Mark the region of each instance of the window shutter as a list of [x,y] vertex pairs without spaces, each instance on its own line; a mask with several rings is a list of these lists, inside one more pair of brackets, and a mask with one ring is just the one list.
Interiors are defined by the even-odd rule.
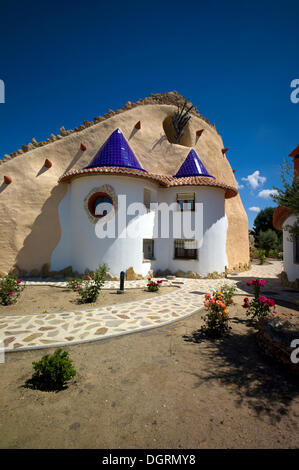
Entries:
[[186,201],[195,200],[195,193],[178,193],[177,196],[177,201]]

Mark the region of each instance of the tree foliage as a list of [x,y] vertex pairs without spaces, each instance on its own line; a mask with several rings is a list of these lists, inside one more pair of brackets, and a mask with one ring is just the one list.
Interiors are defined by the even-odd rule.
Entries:
[[265,232],[268,230],[271,230],[275,232],[280,242],[282,241],[282,231],[278,230],[273,227],[273,214],[276,208],[272,207],[267,207],[259,212],[259,213],[256,217],[253,224],[253,232],[255,239],[256,244],[258,245],[258,240],[260,231]]
[[265,231],[260,231],[258,237],[258,245],[260,249],[265,250],[267,257],[268,255],[270,250],[274,250],[278,249],[279,242],[278,237],[275,231],[270,229],[269,229],[264,232]]

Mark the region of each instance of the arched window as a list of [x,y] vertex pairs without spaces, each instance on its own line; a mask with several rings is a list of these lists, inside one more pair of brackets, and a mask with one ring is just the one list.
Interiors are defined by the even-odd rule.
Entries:
[[99,218],[106,216],[111,210],[113,206],[113,202],[111,198],[108,194],[104,193],[95,193],[89,198],[88,203],[88,208],[92,216]]

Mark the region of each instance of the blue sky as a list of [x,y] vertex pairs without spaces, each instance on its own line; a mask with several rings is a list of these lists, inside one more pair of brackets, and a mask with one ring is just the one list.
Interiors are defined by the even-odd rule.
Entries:
[[226,1],[154,1],[149,2],[63,1],[55,2],[0,0],[0,77],[5,83],[5,103],[0,105],[0,155],[12,152],[33,139],[44,140],[52,133],[59,133],[59,127],[74,128],[86,120],[123,106],[128,100],[134,101],[154,93],[176,90],[193,102],[204,116],[214,122],[229,150],[227,154],[238,181],[243,187],[240,192],[251,226],[256,214],[250,208],[263,208],[273,204],[271,199],[258,196],[261,191],[280,185],[279,165],[298,144],[299,105],[291,102],[291,81],[299,77],[299,30],[298,26],[299,2],[294,0]]

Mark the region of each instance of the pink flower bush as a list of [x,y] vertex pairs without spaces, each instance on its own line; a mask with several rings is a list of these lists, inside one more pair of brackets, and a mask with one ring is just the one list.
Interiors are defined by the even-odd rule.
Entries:
[[109,270],[107,265],[103,264],[94,272],[86,273],[82,278],[69,279],[67,287],[72,290],[79,295],[79,303],[88,303],[96,301],[100,293],[100,291],[105,282],[106,277]]
[[260,294],[260,289],[265,286],[265,280],[257,278],[250,282],[246,282],[248,286],[253,286],[254,292],[254,298],[250,302],[248,298],[249,297],[245,297],[243,307],[247,309],[246,315],[251,317],[260,319],[271,314],[272,313],[277,314],[276,310],[271,311],[271,307],[275,307],[275,301]]
[[14,275],[7,275],[0,278],[0,303],[3,305],[9,305],[15,303],[17,299],[25,287],[21,280],[17,279]]

